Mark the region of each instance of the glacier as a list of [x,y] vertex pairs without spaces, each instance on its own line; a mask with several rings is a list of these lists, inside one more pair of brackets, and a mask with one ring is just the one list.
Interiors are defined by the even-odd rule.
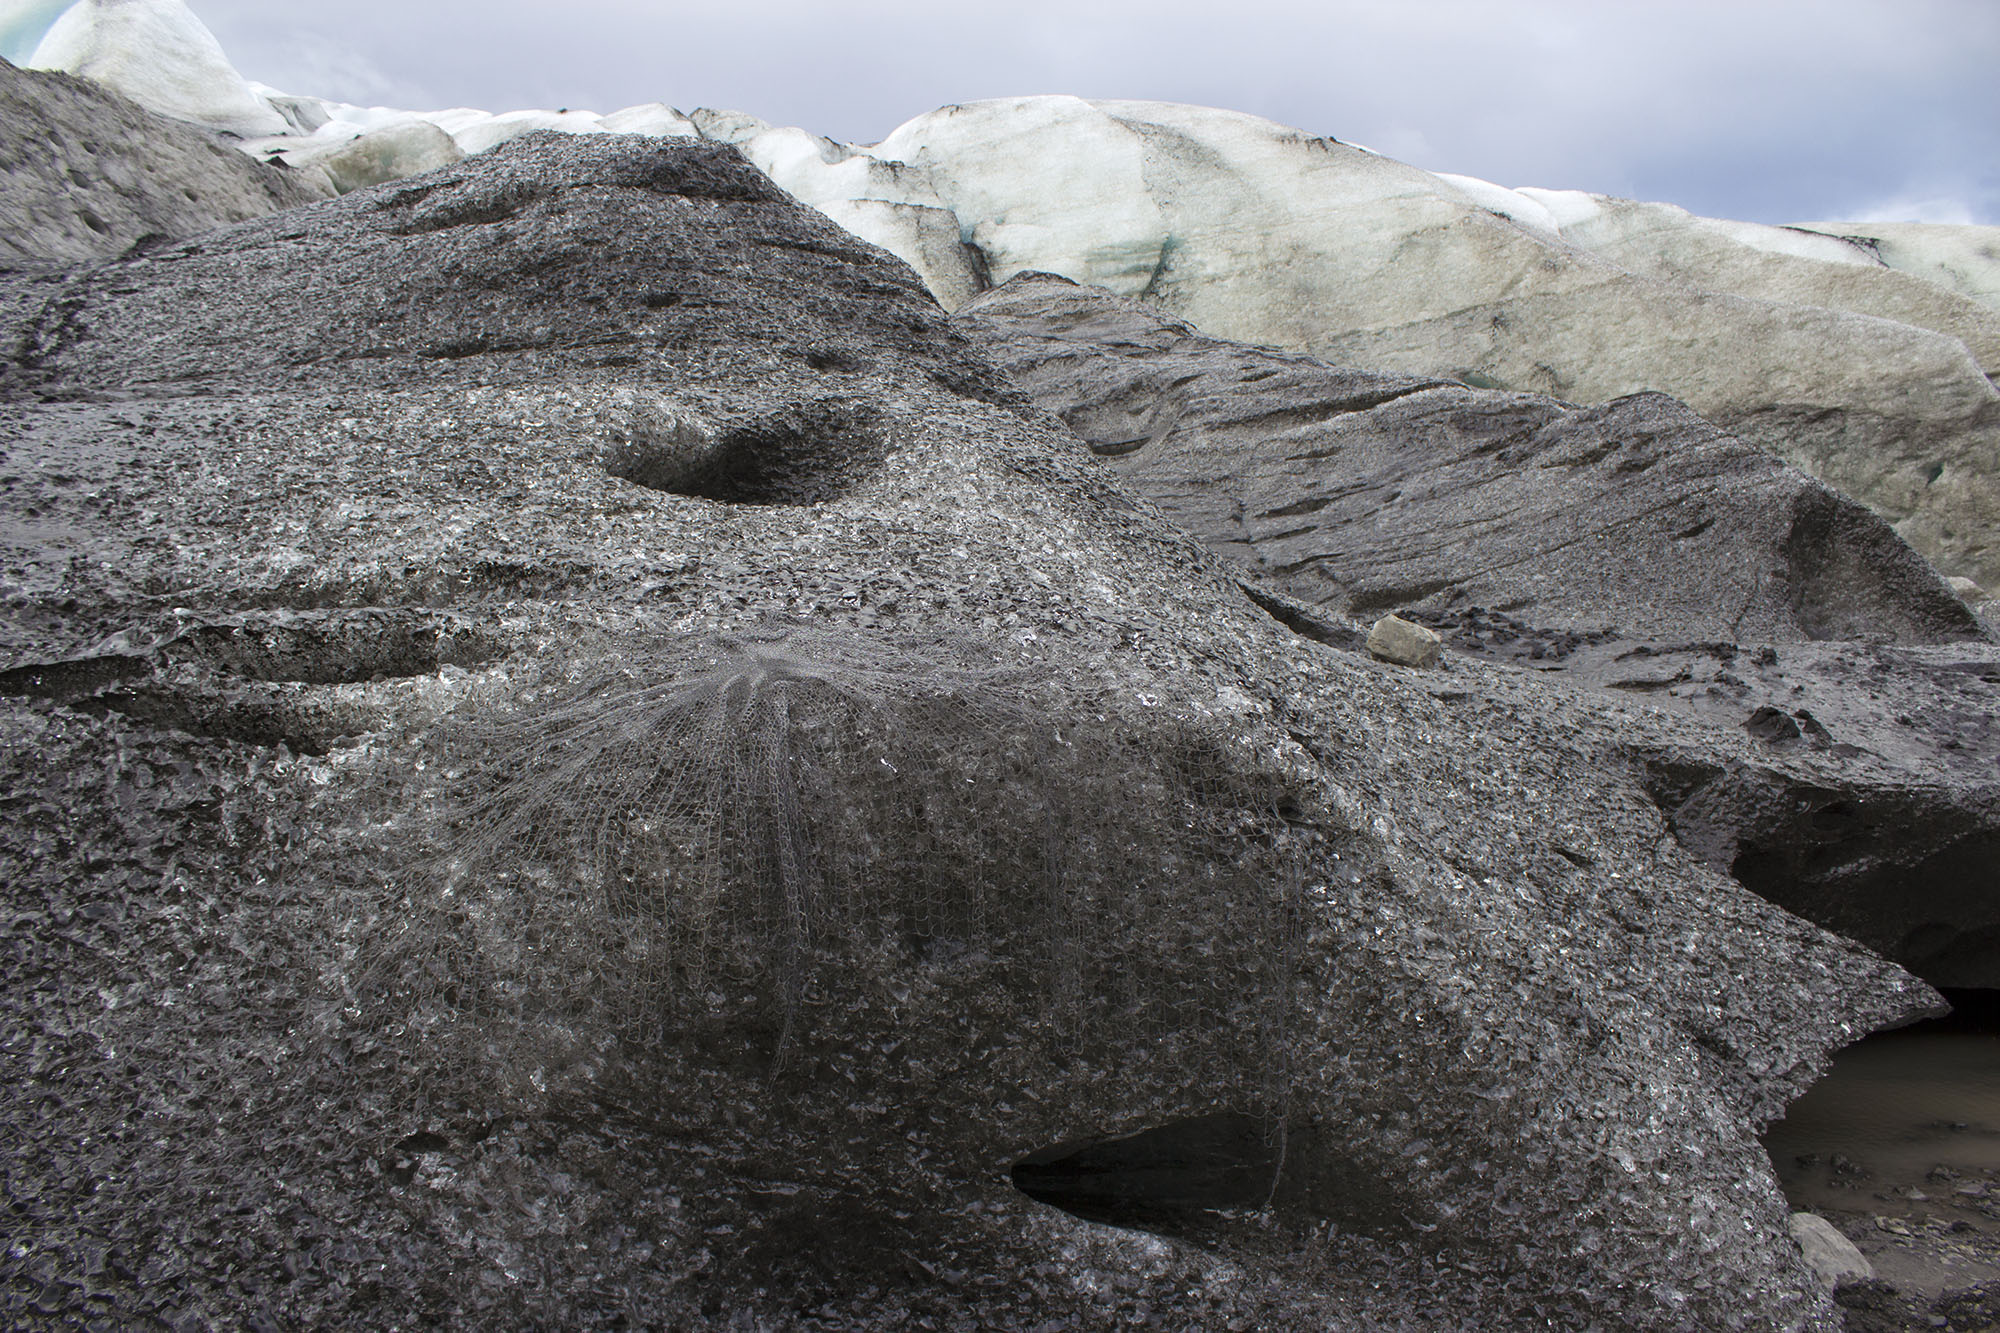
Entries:
[[16,51],[34,38],[33,64],[87,75],[152,109],[234,136],[247,153],[297,169],[327,192],[343,192],[438,168],[533,130],[699,137],[731,143],[779,186],[910,265],[948,311],[1020,272],[1047,271],[1143,300],[1212,336],[1296,351],[1375,371],[1427,375],[1593,403],[1660,390],[1873,507],[1947,573],[2000,587],[2000,227],[1822,223],[1783,227],[1700,217],[1673,206],[1428,172],[1360,147],[1236,112],[1161,103],[1042,96],[957,104],[914,117],[876,145],[847,144],[746,113],[651,104],[614,111],[361,108],[246,81],[183,0],[14,0],[0,4],[0,40]]

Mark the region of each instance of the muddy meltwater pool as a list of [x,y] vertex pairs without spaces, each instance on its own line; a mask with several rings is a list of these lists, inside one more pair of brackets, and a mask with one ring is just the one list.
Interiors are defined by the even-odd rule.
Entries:
[[1907,1290],[1932,1292],[2000,1278],[2000,1020],[2000,1006],[1988,992],[1951,996],[1959,1011],[1949,1018],[1871,1037],[1836,1055],[1829,1074],[1805,1094],[1765,1136],[1766,1146],[1792,1208],[1824,1215],[1853,1240],[1883,1278]]

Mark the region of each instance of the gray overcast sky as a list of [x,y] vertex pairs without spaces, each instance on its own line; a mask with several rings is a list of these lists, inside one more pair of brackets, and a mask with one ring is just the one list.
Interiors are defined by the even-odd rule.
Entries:
[[686,4],[663,0],[347,0],[335,7],[264,0],[191,0],[245,75],[292,91],[409,108],[566,106],[604,111],[639,102],[731,107],[849,141],[875,142],[902,121],[946,103],[1037,92],[1180,101],[1240,109],[1367,146],[1433,170],[1461,172],[1516,186],[1570,187],[1677,203],[1701,213],[1771,222],[1890,217],[2000,224],[2000,0],[1201,0],[1019,0],[995,5],[869,0],[826,5],[779,0]]

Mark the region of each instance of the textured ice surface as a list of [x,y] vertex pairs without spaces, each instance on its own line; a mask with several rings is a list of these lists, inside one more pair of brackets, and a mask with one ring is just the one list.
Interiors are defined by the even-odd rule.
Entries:
[[1995,310],[2000,310],[2000,227],[1952,225],[1914,222],[1818,222],[1801,224],[1799,228],[1860,242],[1888,267],[1929,279]]
[[984,254],[996,282],[1028,269],[1053,271],[1127,295],[1147,294],[1167,249],[1168,224],[1154,198],[1142,141],[1131,128],[1087,101],[1069,97],[1042,97],[952,106],[908,122],[872,150],[877,157],[926,173],[930,189],[958,214],[961,230]]
[[290,128],[284,118],[253,91],[229,61],[215,37],[181,0],[82,0],[63,13],[43,35],[28,62],[32,67],[69,71],[108,85],[148,109],[215,129],[246,135],[282,133]]
[[[1801,229],[1702,217],[1672,205],[1620,199],[1578,192],[1531,189],[1503,192],[1542,208],[1556,222],[1560,239],[1611,260],[1634,274],[1717,292],[1788,305],[1819,306],[1882,318],[1944,334],[1962,341],[1987,372],[2000,368],[2000,321],[1992,308],[1923,274],[1900,271],[1886,264],[1873,243]],[[1480,200],[1491,208],[1506,200]]]

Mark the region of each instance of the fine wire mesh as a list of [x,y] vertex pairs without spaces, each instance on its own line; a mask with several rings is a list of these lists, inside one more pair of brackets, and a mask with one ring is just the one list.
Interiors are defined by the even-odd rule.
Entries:
[[776,1072],[811,1031],[812,997],[851,985],[857,960],[996,959],[1065,1049],[1214,1051],[1257,1073],[1245,1097],[1283,1118],[1305,834],[1285,818],[1285,786],[1207,728],[1161,710],[1124,707],[1117,691],[1034,669],[1000,669],[982,646],[941,636],[910,644],[783,621],[747,631],[629,641],[543,696],[502,711],[488,707],[439,731],[423,814],[407,822],[406,899],[384,914],[355,989],[403,1011],[399,1022],[472,1065],[541,1086],[561,1066],[593,1079],[722,1021],[761,1028],[759,1055]]

